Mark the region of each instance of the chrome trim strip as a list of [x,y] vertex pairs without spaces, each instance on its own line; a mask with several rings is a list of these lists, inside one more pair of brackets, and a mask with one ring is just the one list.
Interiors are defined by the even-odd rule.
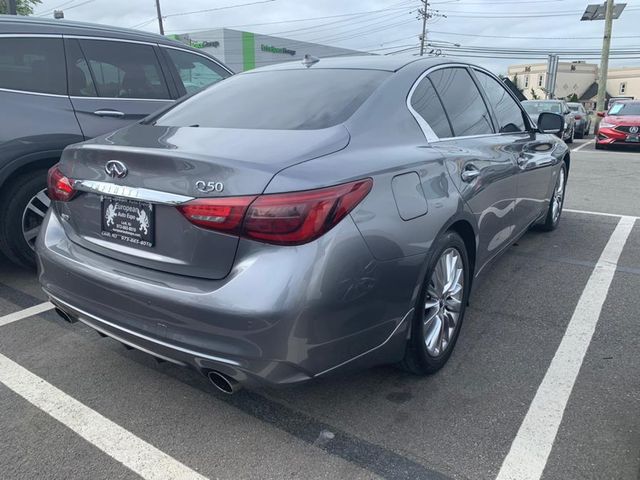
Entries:
[[[77,35],[67,33],[63,34],[64,38],[84,39],[91,40],[99,40],[119,42],[131,43],[147,45],[153,46],[157,46],[159,44],[156,42],[144,41],[138,40],[134,40],[117,38],[96,36]],[[111,32],[112,35],[115,32]]]
[[79,100],[84,100],[82,99],[91,100],[108,101],[112,100],[117,101],[140,101],[169,102],[175,102],[175,99],[157,99],[141,98],[119,97],[106,97],[84,96],[77,96],[73,95],[68,98]]
[[28,33],[0,33],[0,37],[14,37],[23,38],[28,37],[51,38],[61,38],[64,36],[61,34],[48,34]]
[[193,197],[155,190],[150,189],[130,187],[107,182],[87,180],[75,180],[73,187],[80,191],[104,195],[108,195],[122,198],[148,202],[157,204],[170,205],[178,205],[192,200],[196,197]]
[[3,91],[13,93],[44,96],[69,99],[67,98],[70,98],[66,95],[62,94],[54,94],[50,93],[36,92],[24,90],[19,90],[4,88],[0,87],[0,91]]
[[[235,366],[240,366],[240,362],[224,358],[210,355],[180,347],[130,330],[124,327],[119,326],[107,321],[69,304],[61,300],[45,290],[45,292],[50,298],[54,305],[60,305],[68,308],[75,312],[85,316],[93,320],[125,333],[155,344],[199,358]],[[95,329],[91,323],[81,317],[77,319]],[[117,337],[110,332],[99,330],[115,339]],[[132,343],[123,342],[140,349],[145,350]],[[155,353],[150,354],[152,355],[165,358]],[[121,341],[119,337],[117,341]],[[150,351],[144,350],[148,353]]]

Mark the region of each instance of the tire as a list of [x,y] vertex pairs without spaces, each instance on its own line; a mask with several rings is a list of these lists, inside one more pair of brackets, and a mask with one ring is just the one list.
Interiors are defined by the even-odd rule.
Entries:
[[576,132],[576,138],[581,139],[583,139],[585,136],[585,129],[584,127],[578,132]]
[[565,196],[567,173],[566,165],[563,160],[549,203],[547,214],[544,221],[540,226],[540,229],[544,231],[551,231],[556,229],[560,221]]
[[[6,189],[0,197],[0,249],[9,260],[18,265],[29,268],[34,268],[36,264],[34,248],[35,239],[44,218],[40,213],[45,213],[48,206],[48,199],[45,192],[47,170],[36,170],[8,180]],[[30,241],[25,238],[25,232],[29,235]],[[32,208],[26,208],[33,201]]]
[[602,144],[596,143],[595,145],[595,149],[600,150],[606,150],[607,146]]
[[[435,241],[433,254],[420,290],[414,312],[411,335],[407,345],[404,359],[400,364],[401,368],[417,375],[427,375],[435,373],[446,364],[455,346],[463,321],[471,283],[469,263],[465,244],[459,235],[450,231]],[[439,287],[445,283],[436,279],[441,278],[454,278],[461,269],[460,281],[447,290]],[[455,268],[451,268],[452,276],[446,277],[446,262],[443,258],[455,262]],[[437,328],[447,325],[447,330]],[[445,344],[445,333],[448,338]],[[431,319],[425,323],[427,317]],[[447,323],[442,323],[445,318]]]
[[564,142],[568,144],[569,144],[573,143],[575,135],[575,127],[576,126],[572,127],[571,134],[569,138]]

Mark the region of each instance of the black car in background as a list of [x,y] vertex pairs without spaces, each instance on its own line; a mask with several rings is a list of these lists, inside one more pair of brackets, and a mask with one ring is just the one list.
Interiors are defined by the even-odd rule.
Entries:
[[540,114],[540,113],[547,112],[558,114],[564,116],[564,129],[561,138],[567,143],[572,143],[576,133],[575,120],[574,116],[566,102],[563,100],[527,100],[522,102],[521,102],[525,110],[534,121],[534,123]]
[[0,103],[2,114],[0,118],[0,249],[13,262],[28,266],[34,264],[33,246],[49,203],[46,192],[47,170],[58,161],[64,147],[123,127],[173,103],[176,99],[231,76],[232,72],[212,56],[161,36],[137,31],[76,22],[27,18],[0,15]]
[[584,136],[589,134],[591,127],[591,116],[592,112],[587,111],[581,103],[575,102],[568,102],[567,104],[569,108],[573,113],[575,121],[575,133],[577,138],[584,138]]

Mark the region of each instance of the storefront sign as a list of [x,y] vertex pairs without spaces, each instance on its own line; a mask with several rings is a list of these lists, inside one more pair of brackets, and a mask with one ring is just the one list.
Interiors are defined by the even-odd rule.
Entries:
[[269,45],[261,44],[261,50],[267,52],[279,54],[287,54],[293,56],[296,54],[296,51],[285,48],[273,47],[275,46]]

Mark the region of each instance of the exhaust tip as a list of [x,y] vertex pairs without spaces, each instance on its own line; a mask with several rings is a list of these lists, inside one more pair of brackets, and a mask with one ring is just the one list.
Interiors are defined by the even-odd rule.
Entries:
[[58,315],[64,320],[69,323],[76,323],[77,321],[78,320],[73,317],[72,317],[68,314],[56,306],[55,310]]
[[207,373],[208,380],[220,391],[226,394],[230,395],[235,393],[241,388],[239,383],[235,380],[228,376],[220,372],[212,370]]

